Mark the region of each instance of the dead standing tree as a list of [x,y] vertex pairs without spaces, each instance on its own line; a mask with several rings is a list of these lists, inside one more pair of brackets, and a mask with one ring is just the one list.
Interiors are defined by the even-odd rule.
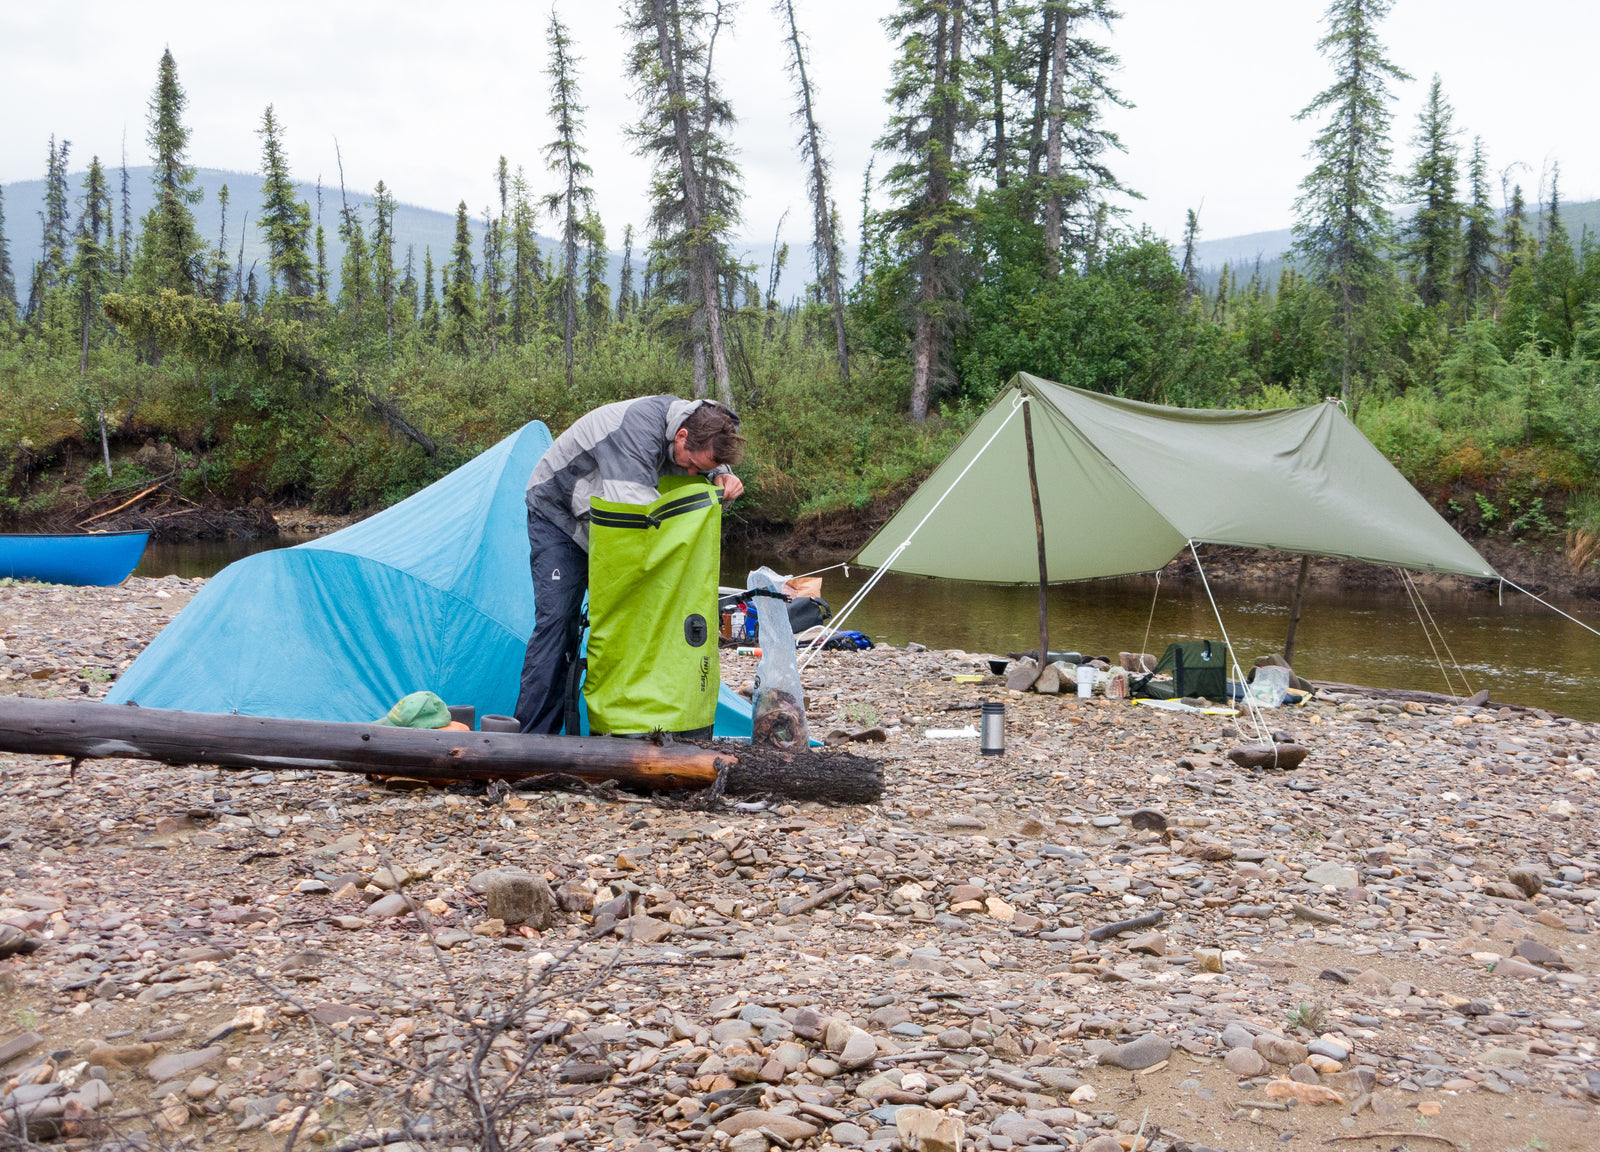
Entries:
[[730,406],[733,402],[722,321],[723,299],[719,289],[727,229],[738,220],[739,173],[724,133],[735,121],[730,107],[721,96],[712,68],[714,40],[728,18],[722,2],[710,8],[700,0],[635,0],[629,27],[636,37],[629,66],[644,113],[631,131],[642,153],[654,158],[652,225],[656,236],[652,254],[664,279],[675,280],[681,303],[691,311],[696,395],[707,395],[706,356],[708,352],[718,399]]
[[840,259],[832,201],[829,191],[829,165],[823,150],[822,136],[816,120],[811,84],[807,71],[807,54],[797,26],[793,0],[779,0],[775,7],[787,22],[790,53],[789,68],[795,82],[799,106],[794,115],[804,128],[798,144],[806,166],[807,189],[812,203],[814,227],[813,252],[817,276],[833,315],[839,368],[842,380],[849,381],[849,372],[843,296],[839,267]]
[[563,346],[567,387],[573,384],[575,331],[578,307],[577,288],[578,250],[583,218],[593,210],[594,188],[580,182],[592,176],[592,168],[581,158],[587,149],[577,141],[583,125],[584,107],[580,104],[574,68],[582,61],[571,53],[572,44],[568,31],[552,8],[548,29],[550,56],[551,103],[549,113],[557,131],[556,139],[544,149],[548,168],[561,176],[563,188],[544,197],[544,205],[551,214],[562,217],[563,267],[558,287],[564,324]]

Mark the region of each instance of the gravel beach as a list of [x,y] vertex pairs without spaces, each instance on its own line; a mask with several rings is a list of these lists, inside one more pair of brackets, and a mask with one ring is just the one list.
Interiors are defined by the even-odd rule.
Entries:
[[[1225,757],[1243,742],[1230,717],[1161,712],[1127,702],[1009,693],[979,653],[885,649],[822,655],[805,675],[813,735],[878,729],[849,750],[884,761],[884,801],[864,808],[753,801],[697,808],[613,791],[399,790],[337,773],[231,772],[113,760],[83,762],[0,753],[0,1124],[82,1147],[637,1149],[863,1148],[870,1152],[1296,1148],[1591,1149],[1600,1145],[1600,856],[1595,819],[1600,726],[1529,711],[1387,703],[1346,694],[1267,714],[1311,755],[1296,771],[1245,771]],[[166,576],[108,589],[0,586],[0,694],[95,700],[203,583]],[[924,731],[976,725],[982,700],[1008,703],[1006,755],[980,757],[975,738],[928,738]],[[748,680],[755,660],[723,652],[724,680]]]

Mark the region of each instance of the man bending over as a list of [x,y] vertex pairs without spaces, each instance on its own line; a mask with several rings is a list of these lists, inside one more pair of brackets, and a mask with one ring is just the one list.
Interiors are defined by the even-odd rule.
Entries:
[[736,414],[717,402],[664,395],[611,403],[584,415],[556,439],[532,472],[526,495],[536,622],[525,656],[516,714],[524,733],[559,733],[563,727],[568,672],[577,650],[580,613],[588,576],[588,533],[591,498],[644,505],[658,498],[657,484],[662,476],[706,474],[721,490],[724,501],[738,498],[744,487],[730,469],[741,460],[745,443]]

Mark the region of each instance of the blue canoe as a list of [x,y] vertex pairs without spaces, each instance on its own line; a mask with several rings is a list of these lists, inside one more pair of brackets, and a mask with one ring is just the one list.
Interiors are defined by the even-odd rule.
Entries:
[[112,586],[123,583],[139,563],[149,538],[149,532],[121,532],[117,533],[49,534],[0,534],[0,577],[70,585]]

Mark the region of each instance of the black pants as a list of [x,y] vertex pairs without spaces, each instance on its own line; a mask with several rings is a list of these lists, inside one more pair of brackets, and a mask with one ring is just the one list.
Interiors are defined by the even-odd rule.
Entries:
[[577,656],[581,607],[587,587],[588,555],[564,530],[530,511],[528,522],[535,604],[535,628],[529,640],[522,670],[516,716],[524,733],[560,734],[563,726],[568,675],[571,663]]

